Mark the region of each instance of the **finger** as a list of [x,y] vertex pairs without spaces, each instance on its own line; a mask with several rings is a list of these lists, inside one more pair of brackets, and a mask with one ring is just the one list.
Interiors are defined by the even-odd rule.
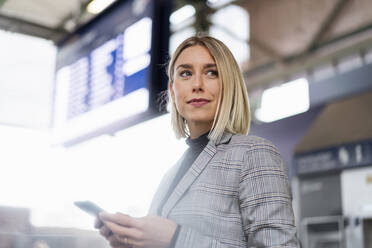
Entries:
[[125,246],[127,247],[143,247],[143,241],[139,241],[132,239],[131,239],[127,237],[113,235],[117,241],[115,241],[115,242],[114,244],[118,244],[116,242],[118,242],[121,244],[127,245]]
[[102,227],[104,225],[102,221],[98,216],[95,220],[94,227],[94,228],[98,229]]
[[135,245],[141,247],[140,243],[139,242],[131,241],[128,239],[127,238],[126,242],[120,242],[116,236],[114,235],[112,235],[108,240],[111,247],[114,248],[133,248],[134,246]]
[[117,239],[115,235],[111,235],[108,239],[110,246],[117,246],[121,245],[120,241]]
[[130,227],[134,227],[138,229],[141,229],[142,223],[139,218],[135,218],[130,216],[129,215],[117,212],[116,214],[111,214],[102,212],[100,215],[99,215],[102,221],[107,221],[115,223],[121,226]]
[[118,212],[114,214],[110,214],[106,212],[103,212],[99,214],[99,215],[103,221],[107,221],[115,223],[122,226],[131,227],[138,227],[139,225],[138,219],[125,214],[121,213]]
[[100,212],[102,213],[98,213],[100,214],[98,215],[101,220],[104,221],[111,221],[111,222],[115,221],[115,214],[110,213],[106,212]]
[[105,221],[105,226],[106,226],[117,236],[123,237],[127,237],[132,239],[139,240],[142,238],[142,232],[137,229],[133,228],[130,228],[116,224],[116,223]]
[[110,230],[107,226],[104,226],[100,228],[100,234],[106,238],[110,237],[111,235],[112,237],[113,232],[112,234],[111,228]]
[[122,223],[126,223],[126,225],[125,226],[138,228],[140,224],[138,218],[135,218],[123,213],[117,212],[115,215],[115,220],[116,218],[117,222],[113,221],[116,223],[120,225]]

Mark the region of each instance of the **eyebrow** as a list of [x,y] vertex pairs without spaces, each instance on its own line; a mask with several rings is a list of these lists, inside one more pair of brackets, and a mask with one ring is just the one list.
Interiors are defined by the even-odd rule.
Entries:
[[213,67],[217,67],[216,64],[212,63],[204,65],[204,69],[213,68]]
[[[192,65],[190,64],[181,64],[177,66],[176,70],[180,69],[178,68],[182,68],[191,69],[192,67]],[[207,69],[209,68],[216,67],[216,64],[214,63],[207,63],[209,64],[205,64],[203,67],[203,69]]]

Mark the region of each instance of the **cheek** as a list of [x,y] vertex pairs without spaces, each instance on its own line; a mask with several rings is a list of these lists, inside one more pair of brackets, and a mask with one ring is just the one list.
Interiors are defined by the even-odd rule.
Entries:
[[221,91],[220,90],[220,86],[218,82],[216,89],[216,94],[218,97]]
[[181,102],[184,97],[185,93],[184,94],[185,90],[185,89],[182,88],[184,87],[180,87],[180,85],[176,83],[173,84],[174,99],[175,97],[174,101],[177,102]]
[[173,101],[177,104],[178,101],[179,103],[179,98],[180,98],[178,90],[175,88],[174,87]]
[[173,90],[172,99],[178,111],[180,112],[182,108],[183,97],[182,92],[176,85],[173,85]]
[[221,91],[220,90],[221,86],[220,88],[220,82],[218,81],[214,83],[212,88],[211,89],[211,93],[217,98],[218,98]]

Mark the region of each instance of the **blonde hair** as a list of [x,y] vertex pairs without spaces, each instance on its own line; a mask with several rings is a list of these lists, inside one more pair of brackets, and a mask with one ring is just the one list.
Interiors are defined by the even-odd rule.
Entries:
[[[203,46],[207,49],[215,61],[217,68],[220,81],[220,88],[222,91],[219,96],[217,108],[215,115],[213,124],[208,137],[212,140],[216,140],[221,137],[224,131],[228,131],[232,133],[237,133],[248,134],[250,125],[250,114],[248,96],[244,81],[239,67],[235,59],[229,49],[221,41],[209,36],[193,36],[182,42],[177,48],[169,62],[168,70],[169,84],[173,83],[174,75],[174,67],[176,61],[180,55],[186,48],[198,45]],[[171,119],[173,129],[177,138],[188,137],[189,133],[187,127],[187,122],[179,113],[174,102],[172,100]]]

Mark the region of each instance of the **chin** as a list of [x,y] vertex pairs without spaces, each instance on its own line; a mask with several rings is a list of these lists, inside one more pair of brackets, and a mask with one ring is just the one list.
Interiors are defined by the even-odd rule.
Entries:
[[201,116],[194,116],[190,118],[186,118],[187,121],[198,123],[213,123],[214,117],[213,115],[211,118],[209,118],[204,115]]

